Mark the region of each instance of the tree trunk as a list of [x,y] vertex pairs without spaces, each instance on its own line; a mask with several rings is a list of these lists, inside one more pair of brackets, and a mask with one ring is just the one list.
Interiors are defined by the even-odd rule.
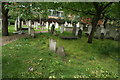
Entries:
[[4,36],[8,36],[9,35],[8,30],[8,11],[10,10],[6,9],[5,9],[4,5],[6,4],[4,3],[2,3],[2,35]]
[[92,43],[92,40],[94,36],[94,33],[96,29],[97,24],[100,18],[101,13],[100,15],[100,13],[96,13],[96,14],[92,20],[92,29],[90,34],[88,38],[88,43]]
[[20,26],[19,30],[23,29],[22,28],[22,20],[20,18]]
[[103,23],[105,30],[106,28],[106,24],[108,20],[109,19],[105,19],[104,24]]

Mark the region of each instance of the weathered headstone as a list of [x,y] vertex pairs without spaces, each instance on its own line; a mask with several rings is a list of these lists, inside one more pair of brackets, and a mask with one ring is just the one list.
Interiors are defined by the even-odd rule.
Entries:
[[76,27],[80,27],[79,21],[76,25]]
[[101,31],[99,30],[101,30],[99,26],[98,25],[95,33],[94,36],[95,39],[99,39],[101,34]]
[[36,28],[36,22],[34,22],[34,28]]
[[104,33],[101,33],[100,39],[104,39]]
[[62,24],[60,29],[60,33],[63,33],[64,31],[64,25]]
[[78,32],[78,37],[81,38],[82,36],[82,30],[80,28]]
[[55,26],[55,28],[58,28],[59,25],[56,21]]
[[52,39],[49,39],[49,49],[52,51],[56,52],[56,41]]
[[28,30],[28,34],[32,37],[35,38],[34,28],[32,27],[31,20],[29,20]]
[[28,29],[28,33],[30,36],[31,32],[31,21],[29,19]]
[[48,21],[47,23],[46,21],[46,29],[48,29],[49,25]]
[[83,32],[83,25],[80,25],[80,28]]
[[15,20],[15,31],[18,31],[18,27],[17,20]]
[[100,39],[104,39],[105,35],[105,29],[103,25],[101,25],[101,32]]
[[51,28],[51,33],[53,34],[55,30],[55,28],[54,23]]
[[78,36],[78,32],[80,27],[79,21],[76,25],[76,36]]
[[[70,27],[73,27],[72,23],[71,22]],[[75,26],[76,26],[76,25],[75,24]]]
[[50,26],[49,28],[50,30],[53,24],[54,26],[54,22],[53,22],[49,24],[51,25]]
[[68,25],[67,20],[64,25],[66,28]]
[[88,34],[90,35],[92,29],[92,25],[89,25],[88,28]]
[[18,28],[19,30],[21,26],[20,25],[20,17],[18,15]]
[[115,39],[116,41],[120,41],[120,34],[118,29],[116,29]]
[[77,30],[76,25],[74,22],[73,27],[73,32],[72,32],[75,37],[76,34],[76,28]]
[[68,27],[71,27],[71,24],[69,22]]
[[31,24],[31,20],[29,20],[28,30],[28,34],[32,37],[34,38],[35,37],[34,33],[34,29]]
[[22,25],[23,27],[24,23],[22,20]]
[[87,24],[83,24],[83,29],[84,33],[86,31],[88,31],[88,27]]
[[110,39],[110,31],[108,30],[107,29],[105,37],[106,39]]
[[38,29],[38,22],[36,22],[36,29]]
[[65,52],[64,47],[60,46],[60,48],[59,46],[56,52],[59,56],[64,57],[66,56]]

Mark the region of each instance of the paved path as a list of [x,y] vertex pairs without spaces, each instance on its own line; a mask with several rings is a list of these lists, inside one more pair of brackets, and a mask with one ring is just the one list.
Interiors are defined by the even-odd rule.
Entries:
[[[26,34],[14,34],[16,35],[9,36],[5,36],[1,38],[0,39],[0,46],[2,46],[12,42],[21,38],[28,37],[30,35]],[[47,33],[49,31],[36,31],[35,34],[40,33]]]
[[2,46],[12,42],[18,39],[23,38],[28,36],[28,34],[17,34],[10,36],[6,36],[2,37],[2,40],[0,37],[0,42],[1,40],[0,45],[1,46]]

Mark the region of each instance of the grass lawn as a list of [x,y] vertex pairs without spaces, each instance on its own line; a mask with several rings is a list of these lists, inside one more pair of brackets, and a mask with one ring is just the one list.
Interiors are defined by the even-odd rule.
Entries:
[[[92,44],[85,43],[87,42],[87,38],[83,36],[81,39],[73,40],[63,40],[56,36],[52,36],[51,34],[47,33],[41,33],[36,35],[36,38],[23,38],[11,43],[6,45],[2,47],[2,60],[3,72],[2,74],[3,78],[118,78],[118,51],[120,47],[117,41],[109,40],[98,40],[94,39]],[[67,55],[66,57],[62,57],[58,56],[54,52],[50,51],[48,46],[49,44],[49,38],[52,38],[56,40],[57,42],[57,46],[63,46]],[[62,35],[71,35],[71,33],[66,32],[63,34],[59,34]],[[32,69],[33,67],[33,71],[29,71],[30,66]]]

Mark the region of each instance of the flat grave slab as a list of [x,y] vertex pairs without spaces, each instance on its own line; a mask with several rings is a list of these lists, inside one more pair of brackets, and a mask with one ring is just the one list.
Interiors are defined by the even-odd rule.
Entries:
[[76,39],[78,39],[78,37],[72,36],[60,36],[61,39],[71,40]]
[[28,28],[21,28],[21,30],[28,30]]

